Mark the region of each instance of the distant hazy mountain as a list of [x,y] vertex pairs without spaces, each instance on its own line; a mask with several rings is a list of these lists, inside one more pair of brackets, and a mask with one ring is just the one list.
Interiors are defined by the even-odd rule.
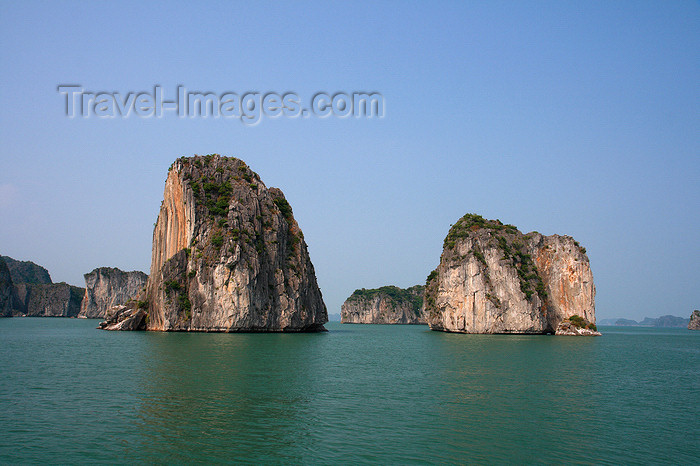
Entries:
[[340,322],[341,320],[341,314],[339,313],[333,314],[329,313],[328,316],[329,321],[332,322]]
[[[670,315],[665,315],[658,318],[653,318],[647,317],[640,322],[628,319],[618,319],[611,325],[620,326],[632,326],[653,327],[676,328],[686,328],[689,322],[688,318],[679,317]],[[607,322],[614,319],[606,319]],[[608,325],[606,324],[601,324],[602,325]]]
[[614,325],[619,326],[638,326],[639,324],[637,321],[629,319],[618,319],[614,324]]

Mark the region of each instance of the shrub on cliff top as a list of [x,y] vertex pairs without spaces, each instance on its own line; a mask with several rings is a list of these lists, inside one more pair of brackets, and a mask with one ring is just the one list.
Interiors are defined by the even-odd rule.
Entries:
[[444,241],[443,247],[453,248],[457,239],[469,236],[471,232],[473,232],[483,228],[495,231],[504,231],[508,233],[515,234],[519,232],[514,225],[504,224],[499,220],[488,220],[477,214],[468,213],[458,220],[450,229]]
[[282,197],[276,197],[273,201],[288,222],[291,220],[292,213],[292,209],[290,205],[286,199]]

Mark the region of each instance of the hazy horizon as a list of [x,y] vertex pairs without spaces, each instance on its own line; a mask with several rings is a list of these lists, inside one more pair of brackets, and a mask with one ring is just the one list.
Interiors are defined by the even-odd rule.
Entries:
[[[54,280],[84,287],[83,274],[102,266],[149,272],[152,230],[158,214],[168,167],[177,157],[214,153],[242,158],[268,186],[282,188],[303,231],[329,313],[339,313],[342,302],[356,289],[422,284],[438,263],[449,226],[468,211],[518,226],[521,231],[574,236],[587,250],[595,280],[597,318],[640,319],[668,314],[685,317],[700,306],[700,249],[698,245],[700,186],[700,4],[689,1],[674,2],[526,3],[471,2],[406,5],[402,3],[208,3],[203,5],[120,3],[0,3],[1,105],[0,254],[46,266]],[[386,99],[383,118],[265,118],[254,126],[223,118],[68,118],[57,85],[80,84],[85,90],[123,93],[149,91],[159,84],[170,98],[180,84],[201,92],[294,92],[305,98],[319,92],[378,92]]]

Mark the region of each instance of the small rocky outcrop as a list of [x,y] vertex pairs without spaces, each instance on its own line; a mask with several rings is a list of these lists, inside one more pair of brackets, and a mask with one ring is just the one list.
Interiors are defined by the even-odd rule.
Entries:
[[79,317],[86,318],[105,318],[107,310],[115,306],[124,304],[135,297],[144,290],[148,277],[145,273],[138,271],[125,272],[117,268],[102,267],[95,269],[91,272],[84,275],[86,287],[84,297],[82,301]]
[[13,310],[15,307],[15,291],[10,272],[4,260],[0,256],[0,317],[8,317],[12,316]]
[[113,306],[106,311],[106,320],[100,323],[98,327],[100,329],[116,331],[130,331],[145,330],[147,325],[148,317],[144,309],[145,303],[132,300],[124,305]]
[[427,319],[431,329],[451,332],[470,333],[521,333],[528,334],[555,333],[562,322],[575,315],[579,316],[587,323],[595,325],[595,288],[586,251],[571,236],[544,236],[536,232],[524,234],[512,225],[504,225],[500,221],[487,220],[478,215],[467,214],[452,226],[444,242],[444,248],[438,268],[427,277],[425,297]]
[[424,307],[423,302],[424,286],[418,285],[405,289],[393,286],[386,286],[376,289],[358,289],[341,305],[341,323],[368,324],[427,324],[423,315]]
[[19,261],[7,256],[2,256],[2,257],[11,273],[14,283],[39,284],[51,284],[52,280],[47,269],[31,261]]
[[599,336],[602,334],[597,331],[596,325],[586,321],[578,315],[574,315],[569,318],[564,320],[558,324],[554,335],[575,336]]
[[162,331],[261,331],[284,332],[323,331],[328,317],[303,235],[281,190],[266,187],[258,175],[239,159],[210,155],[177,159],[170,168],[165,185],[164,198],[154,230],[151,269],[144,298],[147,304],[147,329]]
[[693,330],[700,330],[700,311],[698,310],[694,310],[690,317],[689,323],[688,325],[688,329]]

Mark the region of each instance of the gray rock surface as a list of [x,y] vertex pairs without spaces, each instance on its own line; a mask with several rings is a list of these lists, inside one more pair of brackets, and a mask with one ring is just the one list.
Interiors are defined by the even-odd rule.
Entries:
[[52,282],[49,272],[43,267],[30,261],[19,261],[7,256],[2,256],[2,259],[5,261],[10,272],[14,283],[43,284],[51,284]]
[[393,286],[387,286],[376,289],[358,289],[341,305],[341,323],[368,324],[426,324],[423,301],[424,286],[418,285],[407,289],[403,289]]
[[146,285],[148,276],[144,273],[139,271],[125,272],[117,268],[102,267],[95,269],[91,272],[84,275],[86,287],[84,297],[82,301],[79,317],[90,318],[104,318],[108,309],[118,305],[122,305],[142,292]]
[[147,329],[163,331],[290,331],[323,331],[327,319],[327,312],[302,233],[281,190],[266,187],[257,175],[240,159],[211,155],[182,158],[175,161],[168,172],[161,209],[154,230],[151,269],[147,284],[148,318]]
[[143,309],[139,308],[137,301],[132,301],[124,305],[119,305],[112,307],[106,311],[106,320],[100,323],[98,328],[106,330],[119,331],[128,331],[145,330],[147,322],[147,314]]
[[688,329],[695,330],[700,330],[700,311],[698,310],[694,310],[690,317],[689,323],[688,325]]
[[433,330],[466,333],[555,333],[560,323],[573,315],[579,315],[587,322],[595,324],[595,289],[588,259],[583,248],[569,236],[544,236],[535,232],[524,235],[516,227],[468,213],[453,226],[444,241],[444,247],[439,266],[427,278],[425,298],[428,323]]
[[83,288],[73,286],[66,283],[46,284],[26,284],[23,283],[15,285],[19,302],[13,315],[19,316],[36,317],[76,317],[80,311],[80,304],[85,291]]
[[[6,264],[11,276],[11,282],[13,286],[12,295],[12,316],[49,317],[76,317],[80,310],[80,303],[85,292],[83,288],[73,286],[66,283],[52,283],[48,270],[30,261],[19,261],[7,256],[2,256],[2,261]],[[0,301],[2,291],[0,285]]]

